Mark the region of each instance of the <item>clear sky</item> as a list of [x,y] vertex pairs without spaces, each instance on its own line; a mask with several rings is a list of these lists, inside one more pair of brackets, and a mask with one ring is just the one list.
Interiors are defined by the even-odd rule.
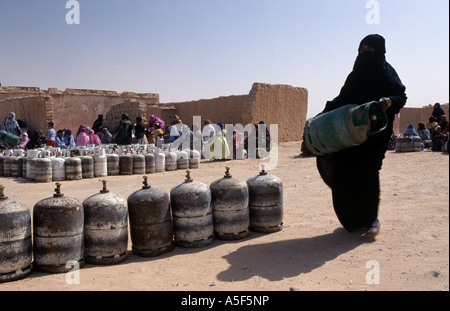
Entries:
[[449,4],[447,0],[198,0],[78,0],[80,9],[79,24],[67,24],[66,17],[73,7],[66,8],[67,0],[0,0],[0,82],[4,86],[34,86],[43,89],[54,87],[62,90],[69,88],[158,93],[162,103],[248,94],[254,82],[289,85],[307,88],[309,93],[308,118],[322,111],[326,101],[337,96],[355,60],[359,43],[366,34],[378,33],[385,37],[387,49],[386,59],[397,71],[407,89],[408,101],[406,107],[420,107],[438,102],[449,103]]

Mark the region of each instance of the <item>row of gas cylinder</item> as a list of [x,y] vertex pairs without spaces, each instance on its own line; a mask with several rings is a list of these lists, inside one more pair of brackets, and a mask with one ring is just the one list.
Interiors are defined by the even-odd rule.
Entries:
[[32,155],[19,157],[14,155],[0,157],[0,176],[9,177],[22,177],[37,182],[45,182],[69,180],[78,180],[99,177],[119,175],[147,174],[184,169],[192,169],[199,168],[200,162],[200,151],[192,150],[161,151],[157,150],[146,153],[125,153],[121,154],[111,153],[105,154],[104,149],[98,149],[95,155],[91,154],[70,157],[37,155],[34,152]]
[[415,152],[422,151],[423,147],[420,136],[397,136],[395,140],[395,146],[396,152]]
[[86,263],[97,265],[108,265],[122,263],[128,256],[128,234],[130,233],[133,254],[145,257],[153,257],[169,252],[177,246],[184,248],[198,248],[211,245],[215,238],[222,240],[238,240],[248,236],[249,230],[264,233],[278,232],[283,229],[283,186],[279,178],[266,172],[263,168],[259,174],[244,181],[232,177],[227,166],[224,177],[213,182],[209,185],[192,180],[188,169],[185,181],[172,188],[169,194],[163,190],[151,187],[147,182],[147,176],[143,176],[143,187],[130,195],[127,199],[108,190],[103,179],[103,189],[82,201],[61,194],[61,183],[57,182],[55,192],[52,197],[41,200],[34,205],[32,223],[30,208],[22,203],[10,200],[3,194],[3,185],[0,192],[0,283],[21,279],[27,276],[34,270],[49,273],[67,273],[74,267],[68,262],[78,262],[80,268]]

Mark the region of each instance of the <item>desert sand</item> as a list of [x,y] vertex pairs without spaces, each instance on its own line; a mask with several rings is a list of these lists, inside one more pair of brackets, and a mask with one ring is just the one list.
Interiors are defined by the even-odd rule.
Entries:
[[[48,274],[35,271],[23,280],[0,284],[0,291],[291,291],[449,291],[449,153],[427,151],[407,153],[387,151],[381,174],[381,199],[379,215],[382,232],[375,238],[347,232],[341,226],[333,210],[331,192],[320,177],[315,164],[315,158],[300,155],[300,142],[280,143],[278,167],[268,173],[281,177],[284,193],[284,227],[282,231],[269,234],[251,232],[247,238],[235,241],[223,241],[216,239],[211,246],[189,249],[177,247],[172,251],[157,257],[139,257],[131,253],[131,239],[128,248],[131,254],[125,262],[111,266],[99,266],[88,264],[80,268],[80,284],[67,284],[65,274]],[[223,177],[227,164],[233,177],[245,180],[259,173],[260,160],[218,161],[203,160],[199,169],[192,170],[191,176],[194,180],[208,184]],[[55,183],[34,183],[22,178],[1,177],[7,197],[27,204],[31,208],[40,200],[54,195]],[[101,177],[76,181],[63,181],[61,189],[64,195],[82,200],[102,189]],[[142,187],[142,175],[106,177],[109,190],[126,197]],[[150,185],[168,192],[185,178],[185,171],[178,171],[148,174]]]

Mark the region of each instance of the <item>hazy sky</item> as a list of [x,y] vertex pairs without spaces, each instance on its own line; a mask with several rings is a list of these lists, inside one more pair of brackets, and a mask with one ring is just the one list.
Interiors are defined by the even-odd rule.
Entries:
[[308,117],[313,116],[322,110],[326,101],[337,96],[355,60],[359,43],[366,34],[379,33],[385,37],[387,49],[386,59],[397,71],[407,89],[408,101],[406,106],[419,107],[437,102],[445,103],[449,102],[449,4],[447,0],[380,0],[376,1],[354,0],[78,0],[80,9],[79,24],[67,24],[66,17],[73,7],[66,8],[67,0],[0,0],[0,82],[4,86],[35,86],[45,90],[51,87],[60,89],[73,88],[158,93],[162,103],[247,94],[254,82],[289,85],[307,88],[309,93]]

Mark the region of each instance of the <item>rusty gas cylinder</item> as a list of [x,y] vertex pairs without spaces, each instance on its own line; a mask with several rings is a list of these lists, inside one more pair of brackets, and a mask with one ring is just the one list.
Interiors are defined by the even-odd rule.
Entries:
[[194,182],[190,175],[190,170],[187,170],[186,178],[184,182],[177,185],[171,190],[170,195],[173,217],[175,240],[177,245],[181,247],[203,247],[212,244],[214,240],[214,230],[212,209],[211,202],[211,191],[208,185],[200,182]]
[[133,174],[145,174],[146,169],[145,168],[145,156],[142,154],[136,153],[138,154],[132,154],[133,160]]
[[155,154],[153,153],[147,153],[144,155],[145,159],[145,172],[146,174],[150,174],[155,173],[156,168],[155,164]]
[[8,197],[4,195],[4,187],[2,184],[0,187],[0,283],[18,280],[30,275],[32,271],[32,250],[31,227],[31,214],[28,206],[14,200],[8,200]]
[[83,254],[84,250],[84,215],[83,206],[81,202],[74,198],[64,196],[60,191],[61,183],[56,183],[55,193],[52,197],[41,200],[34,205],[33,211],[34,267],[39,271],[51,273],[64,273],[72,270],[75,265],[81,268],[84,264]]
[[44,157],[42,158],[37,158],[33,160],[34,165],[32,166],[34,169],[34,176],[32,173],[33,179],[37,182],[48,182],[52,181],[53,176],[52,169],[52,162],[50,158],[46,158]]
[[119,156],[119,169],[120,175],[132,175],[133,173],[133,158],[131,154],[123,154]]
[[107,159],[107,175],[110,176],[120,175],[119,160],[119,155],[112,153],[106,155]]
[[130,226],[130,233],[132,244],[132,252],[140,256],[147,257],[159,256],[174,249],[173,227],[169,196],[166,192],[160,189],[151,187],[147,182],[147,176],[143,176],[144,180],[142,189],[136,191],[128,197],[129,218]]
[[11,155],[7,155],[9,156],[5,156],[3,161],[3,175],[6,177],[11,177],[11,164],[13,156]]
[[109,191],[106,187],[106,180],[103,180],[103,189],[98,193],[90,196],[83,201],[84,215],[84,237],[85,249],[84,254],[86,263],[102,265],[107,265],[116,264],[124,261],[128,255],[127,251],[128,241],[128,209],[126,199],[119,195]]
[[23,156],[19,158],[19,162],[22,164],[18,164],[22,166],[22,172],[20,176],[24,178],[26,178],[27,163],[28,159],[27,156]]
[[82,179],[85,179],[94,178],[94,159],[92,156],[88,155],[84,155],[79,157],[81,161],[82,171]]
[[21,177],[22,175],[22,162],[20,161],[20,157],[19,157],[16,156],[11,159],[11,176],[14,177]]
[[189,169],[189,156],[190,152],[185,150],[181,150],[175,152],[177,156],[177,169],[180,170],[185,169]]
[[176,152],[167,150],[164,152],[165,158],[165,170],[168,171],[173,171],[177,170],[177,156]]
[[66,180],[80,180],[83,178],[82,173],[82,162],[80,158],[78,157],[69,157],[65,159],[65,176]]
[[190,150],[189,153],[189,168],[192,169],[198,169],[200,165],[201,155],[200,151],[196,150]]
[[248,236],[249,232],[249,196],[248,187],[246,182],[235,178],[229,173],[230,167],[226,167],[224,178],[214,181],[210,186],[212,198],[212,205],[214,224],[214,231],[217,238],[224,240],[236,240]]
[[283,188],[281,179],[266,172],[263,167],[259,174],[248,179],[247,183],[249,191],[249,202],[250,224],[250,229],[256,232],[267,233],[279,231],[283,230]]

